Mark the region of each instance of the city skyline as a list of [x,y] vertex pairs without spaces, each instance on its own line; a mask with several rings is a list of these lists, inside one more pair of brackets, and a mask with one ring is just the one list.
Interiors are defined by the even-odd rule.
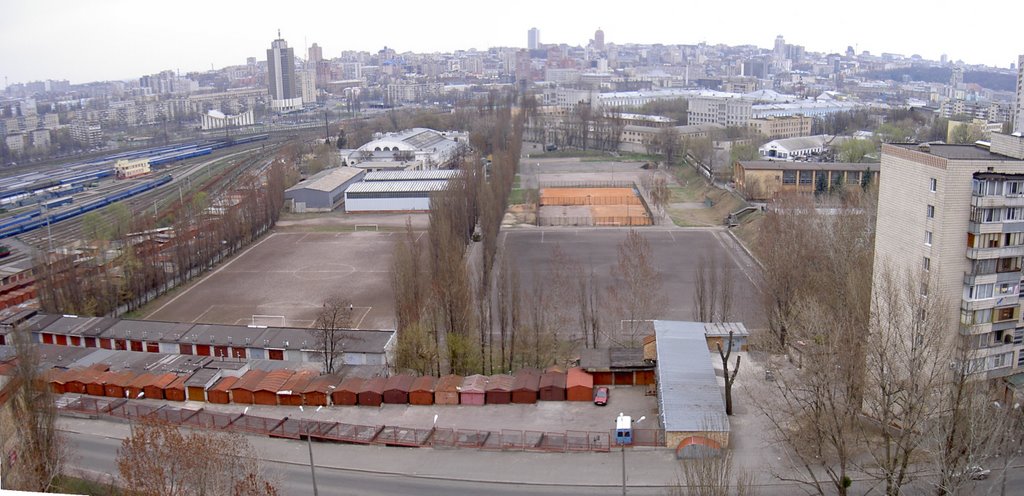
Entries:
[[[106,2],[101,10],[95,4],[55,0],[6,4],[0,25],[7,47],[19,46],[16,40],[33,40],[0,55],[0,74],[9,84],[48,79],[67,79],[75,83],[108,80],[125,80],[169,69],[183,73],[244,64],[246,57],[259,57],[280,28],[283,37],[304,57],[314,41],[324,48],[325,58],[337,57],[343,50],[376,51],[386,46],[401,52],[424,53],[495,47],[526,47],[528,29],[538,27],[543,43],[585,45],[599,27],[606,33],[606,43],[748,45],[769,48],[777,35],[812,52],[841,53],[850,45],[858,52],[916,54],[933,61],[948,53],[949,60],[1007,68],[1024,48],[1007,43],[1014,19],[1024,12],[1024,4],[1002,5],[999,16],[986,17],[991,22],[957,25],[955,39],[946,28],[949,13],[957,4],[943,1],[917,6],[869,0],[858,4],[858,8],[829,12],[809,2],[783,1],[771,5],[771,23],[762,4],[742,3],[727,16],[715,7],[695,5],[674,11],[679,15],[651,15],[655,7],[625,10],[618,3],[601,1],[581,5],[526,2],[500,16],[500,24],[494,25],[494,9],[481,9],[478,4],[460,1],[443,10],[429,4],[397,2],[388,11],[371,4],[332,5],[300,4],[289,10],[263,8],[260,2],[213,4],[186,0],[173,9],[150,9],[122,0]],[[698,17],[722,22],[690,22]],[[840,23],[830,15],[843,16]],[[68,46],[97,48],[83,50]]]

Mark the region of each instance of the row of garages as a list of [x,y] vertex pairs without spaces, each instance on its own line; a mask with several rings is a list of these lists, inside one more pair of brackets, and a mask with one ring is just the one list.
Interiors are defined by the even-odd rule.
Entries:
[[144,398],[177,401],[196,401],[220,404],[239,404],[308,406],[347,405],[378,406],[382,404],[441,405],[530,404],[540,401],[591,401],[593,397],[593,377],[577,367],[566,371],[524,369],[513,375],[448,375],[443,377],[402,375],[367,378],[320,375],[308,370],[275,369],[271,371],[252,369],[238,375],[229,375],[221,371],[202,369],[189,374],[137,372],[129,370],[111,371],[107,365],[96,364],[90,367],[51,372],[48,379],[52,392],[59,394],[71,393],[122,398]]

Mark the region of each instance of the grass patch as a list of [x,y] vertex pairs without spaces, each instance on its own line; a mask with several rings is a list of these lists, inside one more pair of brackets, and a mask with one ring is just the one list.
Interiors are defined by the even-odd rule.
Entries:
[[709,207],[685,208],[680,206],[668,208],[668,214],[676,225],[685,227],[704,226],[719,226],[724,224],[728,215],[745,206],[745,202],[734,193],[714,187],[701,174],[691,167],[684,166],[674,170],[674,174],[681,186],[669,187],[672,193],[670,203],[690,203],[703,202],[707,199],[713,204]]
[[512,186],[513,190],[521,188],[521,178],[520,174],[516,173],[514,177],[514,181]]
[[120,489],[111,483],[103,483],[91,480],[62,475],[55,482],[55,490],[63,493],[93,496],[120,496],[124,494]]
[[525,193],[523,189],[515,188],[511,190],[508,203],[511,205],[516,204],[523,204],[525,197]]
[[608,158],[612,156],[606,152],[594,150],[555,150],[557,151],[546,152],[538,154],[531,154],[531,158],[578,158],[597,157]]

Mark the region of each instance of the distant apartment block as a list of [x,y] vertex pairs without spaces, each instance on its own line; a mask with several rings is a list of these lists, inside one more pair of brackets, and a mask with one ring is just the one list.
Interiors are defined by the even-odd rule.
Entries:
[[1018,73],[1017,75],[1016,94],[1013,112],[1013,129],[1014,133],[1024,133],[1024,54],[1018,57],[1017,69]]
[[96,147],[102,145],[103,140],[102,135],[102,128],[100,124],[94,121],[77,120],[71,123],[71,135],[72,139],[86,147]]
[[992,378],[1006,376],[1020,371],[1024,364],[1024,323],[1021,319],[1021,287],[1024,258],[1024,138],[993,132],[990,146],[937,144],[886,144],[882,146],[881,171],[883,179],[879,187],[874,268],[875,282],[879,281],[883,271],[898,274],[922,274],[929,280],[922,292],[948,303],[946,326],[935,331],[968,337],[972,354],[968,366]]
[[25,135],[19,131],[5,136],[5,143],[9,151],[16,154],[21,153],[26,149],[25,140]]
[[748,122],[748,127],[766,137],[770,139],[780,139],[810,136],[813,119],[802,115],[755,118],[751,118]]
[[690,99],[687,114],[689,124],[718,124],[724,126],[746,126],[752,115],[752,101],[736,98],[699,97]]

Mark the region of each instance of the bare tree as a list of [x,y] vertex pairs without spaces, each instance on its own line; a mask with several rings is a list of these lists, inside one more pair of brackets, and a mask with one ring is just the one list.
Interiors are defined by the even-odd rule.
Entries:
[[124,439],[118,452],[117,463],[126,493],[135,496],[197,496],[207,494],[219,494],[239,496],[275,496],[280,493],[275,482],[264,477],[259,459],[254,456],[254,449],[243,435],[184,432],[179,428],[162,420],[152,418],[132,425],[130,436]]
[[660,274],[653,268],[653,254],[647,241],[638,231],[630,229],[627,233],[626,238],[618,249],[618,264],[611,269],[613,283],[608,289],[609,300],[614,305],[623,325],[625,344],[636,346],[639,341],[639,335],[643,327],[643,322],[658,317],[668,301],[662,292],[662,284]]
[[320,355],[324,374],[331,374],[336,372],[341,364],[341,358],[344,353],[344,330],[352,327],[354,309],[352,304],[348,299],[338,295],[333,295],[324,299],[314,324],[314,328],[308,331],[314,339],[316,352]]
[[721,343],[717,343],[717,350],[722,361],[725,381],[725,402],[726,414],[731,416],[733,413],[732,389],[740,366],[741,356],[737,356],[732,371],[729,370],[729,360],[734,349],[734,331],[730,330],[729,333],[725,352]]
[[70,454],[66,443],[56,426],[57,411],[53,398],[40,367],[38,351],[28,331],[16,329],[11,334],[17,359],[11,381],[16,385],[10,403],[10,412],[12,421],[15,451],[13,456],[4,455],[10,463],[10,469],[5,475],[5,488],[37,492],[46,492],[52,489]]

